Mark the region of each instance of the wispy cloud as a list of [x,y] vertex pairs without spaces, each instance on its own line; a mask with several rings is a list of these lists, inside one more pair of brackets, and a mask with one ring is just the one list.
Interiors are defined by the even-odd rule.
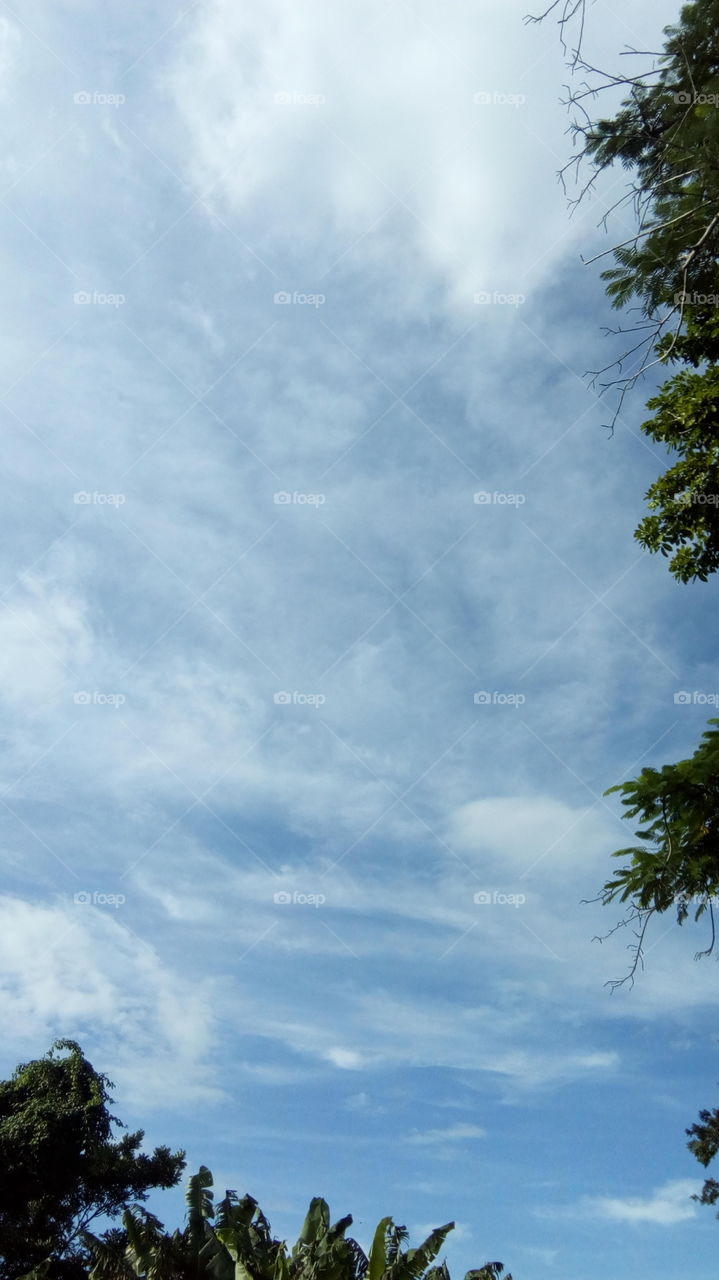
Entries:
[[413,1145],[429,1145],[454,1143],[469,1140],[480,1139],[486,1137],[486,1130],[478,1126],[469,1124],[458,1124],[450,1127],[414,1132],[406,1137],[405,1141]]
[[672,1226],[696,1216],[696,1206],[689,1198],[700,1189],[697,1181],[692,1179],[679,1179],[665,1183],[652,1194],[644,1197],[639,1196],[617,1197],[606,1196],[586,1200],[583,1205],[587,1213],[616,1222],[635,1223],[647,1223],[665,1226]]
[[[0,355],[5,487],[0,527],[0,641],[3,1020],[6,1064],[44,1051],[55,1035],[75,1035],[117,1083],[119,1100],[164,1141],[166,1126],[204,1162],[254,1178],[267,1203],[286,1203],[286,1134],[293,1134],[292,1187],[330,1188],[374,1223],[393,1200],[399,1220],[494,1221],[487,1256],[509,1257],[519,1233],[510,1213],[531,1125],[559,1183],[573,1171],[551,1140],[585,1098],[600,1113],[606,1086],[643,1090],[635,1075],[698,1008],[716,1004],[716,983],[675,930],[655,945],[642,985],[610,1002],[601,984],[624,966],[624,939],[591,943],[613,921],[580,901],[597,892],[611,851],[629,838],[603,788],[641,766],[685,753],[700,724],[671,694],[710,682],[715,659],[676,623],[676,590],[657,565],[638,562],[631,537],[640,494],[661,465],[621,428],[610,446],[596,429],[606,416],[582,383],[604,307],[599,281],[580,274],[574,249],[595,235],[596,208],[569,224],[554,173],[566,154],[556,30],[526,27],[508,4],[361,3],[176,6],[164,0],[150,11],[133,4],[108,16],[88,3],[0,20],[7,134],[0,133],[5,340]],[[676,4],[643,0],[633,8],[636,44],[651,44]],[[476,1178],[432,1179],[439,1152],[493,1170]],[[598,57],[629,38],[612,19],[594,32]],[[349,1135],[357,1161],[331,1162],[338,1135]],[[593,1218],[629,1224],[609,1198]],[[706,594],[682,614],[683,625],[709,607]],[[450,1096],[466,1123],[443,1126]],[[626,1022],[642,1023],[642,1045],[626,1036]]]

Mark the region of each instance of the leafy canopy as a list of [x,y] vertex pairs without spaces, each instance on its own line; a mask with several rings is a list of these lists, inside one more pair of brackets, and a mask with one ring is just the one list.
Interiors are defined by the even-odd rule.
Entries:
[[666,29],[664,49],[652,83],[641,77],[631,83],[629,95],[614,118],[599,120],[584,130],[585,152],[599,171],[618,162],[633,173],[633,196],[640,223],[640,235],[614,250],[615,265],[602,273],[614,305],[621,308],[636,297],[646,316],[652,317],[660,306],[682,307],[681,295],[716,291],[719,244],[719,0],[698,0],[682,7],[679,23]]
[[[713,901],[719,890],[719,729],[713,727],[706,731],[693,757],[658,769],[644,768],[637,778],[610,788],[607,794],[620,791],[628,820],[639,817],[641,824],[635,835],[642,843],[618,850],[613,856],[626,862],[604,885],[599,896],[605,904],[617,900],[630,903],[629,919],[639,926],[638,940],[631,977],[642,960],[641,948],[648,923],[654,914],[676,908],[678,921],[681,925],[693,909],[695,921],[707,911],[711,921],[710,952],[715,944]],[[708,721],[711,726],[719,726],[719,718]]]
[[81,1255],[80,1232],[99,1215],[116,1216],[130,1203],[144,1200],[150,1188],[171,1188],[180,1180],[185,1156],[160,1146],[150,1155],[140,1152],[144,1131],[126,1134],[113,1141],[113,1126],[123,1127],[109,1112],[111,1080],[94,1069],[74,1040],[59,1040],[44,1058],[19,1065],[9,1080],[0,1083],[0,1280],[14,1280],[50,1257],[53,1261],[51,1276],[75,1276]]
[[[649,510],[634,534],[645,549],[670,557],[669,569],[679,581],[706,580],[719,566],[719,369],[719,0],[697,0],[682,7],[678,22],[665,30],[664,46],[649,68],[636,75],[638,50],[625,50],[625,70],[615,75],[590,65],[580,50],[586,15],[585,0],[556,0],[541,17],[558,10],[561,32],[578,23],[578,43],[570,65],[586,77],[568,98],[575,112],[572,129],[579,150],[563,171],[588,164],[591,175],[578,196],[579,202],[603,172],[616,168],[627,171],[624,193],[613,207],[623,209],[622,227],[631,215],[634,233],[597,257],[611,256],[612,264],[601,273],[613,307],[633,313],[636,321],[618,330],[635,336],[623,354],[593,376],[616,372],[603,386],[621,390],[615,421],[627,392],[651,366],[681,365],[647,405],[654,415],[641,426],[644,433],[667,450],[672,463],[645,494]],[[592,118],[596,96],[619,89],[627,93],[613,117]]]
[[669,569],[679,581],[706,580],[719,566],[719,353],[719,310],[692,309],[685,334],[675,341],[668,336],[661,345],[669,360],[681,360],[689,367],[673,376],[647,405],[655,415],[642,425],[643,432],[672,452],[678,460],[647,490],[646,498],[651,512],[639,524],[634,537],[647,549],[670,557]]
[[[446,1263],[434,1264],[454,1223],[435,1229],[419,1247],[404,1249],[409,1232],[387,1216],[377,1225],[369,1255],[346,1232],[353,1222],[350,1214],[332,1224],[328,1204],[323,1198],[313,1198],[296,1243],[290,1248],[272,1235],[270,1225],[253,1197],[229,1191],[214,1209],[211,1171],[203,1165],[188,1181],[186,1227],[169,1235],[156,1217],[139,1207],[124,1212],[124,1233],[110,1241],[85,1236],[94,1261],[89,1280],[236,1280],[451,1280]],[[499,1280],[505,1268],[496,1262],[467,1273],[465,1280]]]

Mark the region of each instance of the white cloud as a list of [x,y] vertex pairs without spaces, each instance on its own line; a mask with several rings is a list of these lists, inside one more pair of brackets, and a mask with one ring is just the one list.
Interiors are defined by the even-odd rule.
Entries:
[[[571,225],[554,176],[566,153],[565,120],[555,98],[547,96],[545,58],[559,64],[552,23],[524,30],[519,12],[501,0],[486,0],[482,12],[482,39],[476,39],[477,8],[466,0],[443,11],[423,0],[413,5],[351,2],[329,12],[321,0],[309,0],[300,14],[288,0],[272,0],[261,12],[240,10],[229,0],[213,0],[196,18],[180,56],[167,75],[189,140],[176,164],[185,163],[194,182],[215,204],[227,201],[241,218],[242,235],[271,267],[287,255],[298,236],[308,258],[327,270],[338,258],[351,261],[356,240],[362,257],[406,263],[414,253],[413,295],[406,300],[414,311],[434,272],[455,302],[469,311],[474,291],[536,289],[580,235],[589,237],[595,219],[583,209]],[[639,45],[658,33],[662,6],[642,1],[632,15],[632,33]],[[593,49],[599,58],[603,40],[613,54],[613,40],[589,24]],[[256,220],[258,206],[272,208],[274,237]]]
[[[280,240],[290,230],[283,213],[289,205],[306,247],[316,251],[328,234],[334,247],[325,266],[371,229],[370,252],[379,240],[386,254],[408,236],[425,267],[436,270],[469,310],[474,290],[491,287],[512,291],[554,238],[571,236],[553,176],[552,138],[562,146],[562,112],[541,91],[536,65],[550,42],[544,30],[521,43],[521,17],[496,0],[485,5],[482,20],[492,39],[472,40],[476,11],[466,2],[445,13],[436,7],[353,3],[329,12],[321,0],[311,0],[300,15],[286,0],[275,0],[260,13],[243,12],[227,0],[216,0],[199,16],[171,80],[177,107],[187,127],[191,175],[200,188],[213,187],[213,203],[222,194],[243,214],[260,204],[272,207]],[[522,194],[527,182],[533,187],[532,226],[528,222]],[[302,95],[315,95],[319,105],[302,105]],[[273,263],[272,247],[256,246]],[[514,156],[512,168],[503,164],[509,149]],[[290,99],[286,106],[275,103],[277,93]],[[474,102],[477,94],[489,94],[490,101]],[[547,149],[537,143],[538,135],[549,139]]]
[[695,1179],[680,1179],[667,1182],[647,1197],[596,1197],[586,1202],[587,1212],[614,1221],[630,1223],[649,1223],[661,1225],[674,1225],[694,1217],[696,1213],[696,1206],[689,1198],[700,1189]]
[[177,976],[163,964],[153,949],[130,932],[116,916],[122,907],[76,904],[38,905],[6,896],[0,899],[0,959],[4,976],[0,999],[2,1023],[19,1028],[22,1051],[31,1049],[36,1057],[57,1037],[77,1038],[101,1070],[110,1061],[119,1096],[132,1097],[132,1106],[169,1106],[221,1097],[221,1092],[207,1077],[205,1058],[214,1021],[210,983]]
[[[49,449],[13,419],[5,461],[26,533],[0,540],[8,607],[0,619],[7,778],[22,826],[3,810],[20,894],[36,871],[53,896],[64,870],[40,864],[33,829],[91,886],[127,873],[124,912],[7,900],[0,956],[9,975],[0,1009],[18,1054],[40,1053],[56,1034],[75,1034],[138,1109],[170,1106],[226,1169],[237,1131],[199,1107],[229,1092],[252,1103],[278,1090],[278,1178],[286,1176],[286,1133],[306,1147],[290,1111],[319,1096],[331,1136],[314,1129],[311,1142],[334,1144],[338,1127],[379,1128],[409,1166],[474,1155],[479,1125],[439,1126],[447,1113],[424,1108],[426,1081],[444,1098],[460,1079],[468,1118],[486,1117],[488,1094],[531,1105],[531,1090],[591,1086],[625,1070],[621,1017],[652,1018],[652,1030],[716,994],[710,970],[676,962],[685,938],[662,942],[630,1003],[601,990],[626,955],[591,945],[597,913],[579,906],[626,835],[594,797],[666,729],[664,670],[625,628],[591,598],[631,565],[635,485],[625,446],[603,453],[584,413],[591,404],[575,375],[595,339],[572,273],[551,274],[586,226],[568,224],[553,172],[567,151],[555,30],[523,28],[521,9],[502,3],[406,4],[272,0],[261,9],[215,0],[185,13],[123,14],[104,43],[123,69],[143,49],[122,110],[76,110],[47,45],[68,52],[37,20],[42,43],[22,40],[41,62],[14,115],[33,134],[38,162],[8,200],[89,287],[108,288],[159,238],[127,280],[122,314],[74,306],[67,271],[7,211],[9,324],[1,361],[11,407],[41,434]],[[662,640],[661,610],[674,600],[655,564],[633,568],[609,601],[669,661],[682,648],[676,627]],[[468,302],[475,288],[511,289],[528,270],[527,310],[500,315]],[[275,288],[313,289],[327,267],[327,306],[316,313],[272,305]],[[523,712],[473,704],[478,688],[515,689],[530,666]],[[123,692],[122,714],[71,704],[76,687]],[[72,506],[73,489],[125,491],[120,512]],[[522,489],[522,512],[474,506],[473,490]],[[277,689],[320,690],[327,700],[319,713],[274,704]],[[321,511],[275,506],[275,489],[323,491]],[[522,909],[473,904],[475,890],[527,893]],[[323,910],[273,904],[278,889],[327,895]],[[470,102],[482,90],[527,92],[527,108]],[[274,105],[269,93],[325,93],[323,106]],[[160,162],[211,191],[206,211]],[[11,584],[58,536],[60,545],[14,588]],[[551,282],[552,323],[540,305],[540,284]],[[417,1118],[420,1079],[425,1130],[406,1138]],[[188,411],[192,395],[213,386],[207,402]],[[257,1167],[275,1159],[258,1144]],[[415,382],[404,406],[391,398]]]
[[606,854],[616,836],[616,825],[606,811],[590,802],[587,806],[574,808],[552,797],[511,795],[504,797],[488,797],[465,804],[451,815],[448,840],[460,850],[481,856],[485,865],[488,858],[506,868],[510,873],[526,873],[529,885],[537,881],[537,873],[564,876],[578,866],[586,875],[586,869]]
[[36,709],[74,685],[76,691],[80,689],[78,670],[82,670],[93,653],[94,645],[87,603],[81,593],[75,593],[67,580],[68,560],[53,575],[26,574],[21,586],[5,604],[0,617],[0,684],[3,699],[15,709]]
[[469,1124],[458,1124],[442,1129],[433,1129],[422,1132],[417,1131],[406,1137],[405,1141],[414,1145],[424,1145],[445,1144],[482,1138],[486,1137],[486,1130],[478,1126]]
[[363,1066],[365,1060],[359,1052],[336,1046],[333,1046],[324,1051],[323,1057],[333,1065],[344,1070],[356,1070]]

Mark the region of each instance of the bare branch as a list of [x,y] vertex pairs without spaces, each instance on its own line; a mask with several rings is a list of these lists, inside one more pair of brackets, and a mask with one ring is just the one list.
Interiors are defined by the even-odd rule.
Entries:
[[561,5],[563,5],[563,14],[558,20],[560,31],[560,39],[564,53],[567,54],[567,43],[564,37],[565,26],[579,13],[579,33],[576,48],[574,52],[571,64],[574,69],[581,58],[581,51],[586,15],[586,0],[554,0],[541,15],[526,15],[524,19],[526,24],[539,24],[551,13]]
[[606,983],[612,993],[627,982],[633,987],[637,969],[644,969],[644,940],[649,923],[655,912],[654,908],[647,909],[637,909],[633,919],[640,922],[640,927],[635,931],[636,943],[630,944],[627,949],[633,953],[633,960],[629,971],[624,978],[612,980]]
[[[590,265],[608,254],[615,253],[617,249],[633,243],[645,236],[649,235],[656,231],[660,231],[696,213],[697,209],[693,208],[661,224],[657,224],[639,231],[628,239],[596,255],[589,259],[585,259],[580,255],[583,265]],[[706,201],[697,208],[703,207],[710,202]]]
[[710,914],[711,926],[712,931],[710,944],[707,949],[700,951],[695,954],[695,960],[712,954],[715,945],[716,937],[715,920],[714,918],[713,905],[710,897],[708,901],[708,906]]

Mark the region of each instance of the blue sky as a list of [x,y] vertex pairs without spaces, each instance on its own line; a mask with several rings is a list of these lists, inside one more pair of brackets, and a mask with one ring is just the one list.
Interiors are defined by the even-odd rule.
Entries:
[[[610,243],[596,225],[625,180],[617,174],[570,220],[555,176],[570,147],[560,96],[565,74],[555,26],[525,27],[524,3],[318,3],[119,5],[29,3],[0,16],[3,106],[0,217],[4,288],[2,612],[3,1068],[45,1051],[55,1036],[72,1036],[115,1081],[118,1113],[213,1168],[218,1183],[254,1193],[278,1231],[295,1236],[311,1195],[355,1216],[361,1242],[385,1213],[417,1232],[456,1218],[446,1257],[457,1273],[500,1257],[520,1280],[584,1280],[638,1272],[669,1280],[690,1251],[697,1280],[709,1277],[717,1224],[688,1198],[702,1180],[682,1132],[716,1096],[715,969],[692,959],[704,938],[659,922],[640,982],[611,996],[604,984],[626,971],[625,937],[595,943],[616,917],[589,904],[630,832],[606,786],[693,750],[719,690],[710,638],[716,583],[682,588],[632,540],[645,490],[664,461],[640,434],[644,393],[629,399],[612,439],[583,373],[609,359],[600,326],[614,322],[588,255],[629,234],[617,215]],[[641,2],[624,9],[594,5],[586,40],[597,62],[628,44],[653,48],[676,5]],[[179,1191],[155,1205],[173,1223],[182,1211]]]

